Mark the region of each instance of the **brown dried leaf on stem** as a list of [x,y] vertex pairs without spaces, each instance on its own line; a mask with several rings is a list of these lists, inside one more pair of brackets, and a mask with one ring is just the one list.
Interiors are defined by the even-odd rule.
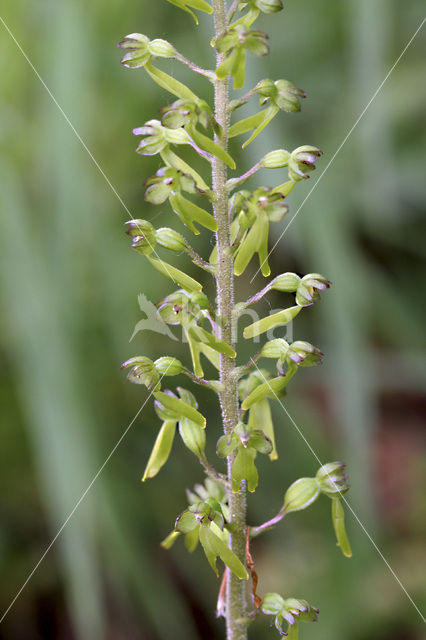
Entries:
[[253,603],[256,609],[259,609],[262,603],[262,598],[257,594],[258,576],[254,568],[254,561],[252,556],[250,552],[250,527],[247,527],[246,538],[246,557],[247,567],[250,572],[252,580],[252,593]]

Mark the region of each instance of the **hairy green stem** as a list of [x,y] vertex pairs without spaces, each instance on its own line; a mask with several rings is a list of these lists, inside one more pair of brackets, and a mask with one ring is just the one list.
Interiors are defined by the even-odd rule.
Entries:
[[[220,337],[229,344],[233,343],[232,317],[234,302],[234,287],[233,264],[231,249],[230,223],[228,211],[227,168],[221,160],[214,156],[213,165],[213,190],[215,194],[214,211],[218,226],[216,234],[218,261],[216,277],[218,316],[220,320]],[[247,628],[244,620],[246,613],[246,582],[238,579],[233,572],[227,571],[226,610],[227,640],[247,640]],[[228,433],[237,425],[239,415],[237,388],[237,378],[234,374],[234,360],[221,354],[220,365],[220,381],[222,388],[220,399],[224,432]],[[233,531],[230,535],[229,546],[244,565],[245,563],[246,503],[246,491],[243,487],[240,492],[235,494],[228,488],[230,519]],[[216,142],[226,149],[229,125],[228,96],[228,81],[216,79],[214,84],[215,90],[215,118],[223,130],[223,139],[216,138]],[[227,29],[227,18],[224,0],[213,0],[215,31],[216,38]],[[231,477],[233,456],[229,456],[227,460],[228,476]],[[223,61],[218,54],[217,66]]]
[[204,469],[205,473],[214,479],[222,484],[222,485],[227,486],[227,480],[225,476],[217,471],[208,461],[206,457],[200,459],[200,463]]
[[205,270],[213,275],[215,272],[215,267],[203,259],[192,247],[188,246],[186,251],[191,258],[194,264]]
[[215,75],[213,71],[203,69],[193,62],[189,60],[179,52],[176,52],[176,59],[187,66],[196,73],[205,77],[213,83],[215,79]]

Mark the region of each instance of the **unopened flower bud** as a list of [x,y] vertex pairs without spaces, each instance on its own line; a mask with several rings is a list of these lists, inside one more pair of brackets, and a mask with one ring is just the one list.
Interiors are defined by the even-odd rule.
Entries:
[[274,82],[277,91],[277,95],[275,99],[276,104],[280,107],[281,110],[288,112],[299,112],[301,109],[300,99],[306,97],[305,92],[301,89],[298,88],[292,83],[287,80],[281,79]]
[[285,606],[285,602],[283,598],[279,594],[275,593],[267,593],[264,597],[262,603],[262,611],[266,614],[278,615]]
[[197,307],[201,310],[205,310],[209,308],[209,300],[208,298],[203,292],[199,291],[195,291],[190,294],[189,298],[191,305],[195,305]]
[[182,363],[174,357],[165,356],[157,359],[154,363],[156,370],[162,375],[173,376],[181,374],[184,370],[184,367]]
[[254,6],[264,13],[270,14],[278,12],[283,9],[283,5],[281,0],[254,0]]
[[291,293],[296,291],[301,279],[297,274],[291,272],[287,272],[276,277],[270,284],[269,288],[275,290],[282,292],[286,292]]
[[316,475],[316,476],[321,492],[332,498],[337,497],[342,494],[347,492],[350,486],[347,484],[348,478],[345,472],[345,464],[342,462],[332,462],[321,466]]
[[289,347],[288,343],[282,338],[278,338],[266,342],[261,351],[262,357],[271,358],[278,358],[285,357],[288,351]]
[[295,182],[309,178],[308,172],[314,170],[316,161],[323,154],[318,148],[308,145],[304,145],[293,150],[288,161],[288,168],[289,178]]
[[181,234],[174,230],[170,228],[159,228],[156,232],[155,238],[158,244],[163,247],[172,251],[176,252],[180,252],[184,251],[188,247],[187,243],[185,239]]
[[273,169],[280,168],[287,166],[290,155],[288,151],[282,149],[278,149],[270,152],[263,157],[260,163],[262,167],[269,169]]
[[154,39],[149,43],[148,47],[150,52],[152,56],[157,57],[167,58],[171,58],[175,57],[176,53],[175,49],[168,41],[161,39]]
[[269,79],[260,81],[256,86],[255,91],[259,94],[261,104],[264,104],[269,100],[271,104],[276,106],[280,109],[287,112],[298,112],[301,108],[300,99],[306,97],[305,92],[301,89],[297,88],[294,84],[284,79],[273,81]]
[[275,91],[275,85],[273,80],[269,79],[264,79],[260,81],[259,81],[256,86],[254,90],[260,95],[263,96],[268,97],[274,93]]
[[287,490],[284,499],[283,509],[285,513],[288,513],[305,509],[316,500],[320,493],[318,483],[315,478],[300,478],[291,485]]
[[132,247],[137,251],[143,255],[150,255],[154,249],[156,243],[155,228],[148,220],[136,219],[125,223],[126,225],[126,234],[132,238]]

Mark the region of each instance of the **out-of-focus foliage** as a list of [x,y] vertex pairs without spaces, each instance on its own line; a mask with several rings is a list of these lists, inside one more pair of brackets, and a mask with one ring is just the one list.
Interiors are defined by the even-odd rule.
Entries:
[[[181,344],[155,332],[140,332],[128,343],[140,316],[138,293],[157,303],[168,292],[168,283],[134,252],[130,252],[121,224],[132,215],[168,227],[172,215],[166,205],[160,213],[144,201],[143,175],[149,170],[137,155],[131,129],[166,102],[143,75],[129,73],[120,66],[115,45],[122,35],[138,29],[151,37],[167,37],[180,51],[207,68],[213,64],[206,19],[202,15],[196,32],[190,17],[163,1],[102,2],[3,0],[1,15],[102,169],[103,176],[0,22],[0,157],[1,369],[0,528],[1,612],[6,609],[93,479],[97,478],[0,627],[0,638],[157,639],[220,638],[221,628],[210,623],[215,597],[209,571],[196,552],[189,559],[160,549],[158,543],[172,528],[169,514],[187,506],[179,487],[192,485],[200,473],[186,449],[178,443],[167,474],[141,485],[140,480],[159,425],[153,409],[143,409],[105,466],[101,467],[147,397],[143,387],[127,385],[118,365],[137,351],[154,358],[168,340],[169,354],[184,360]],[[308,311],[298,325],[294,340],[307,336],[327,354],[321,373],[297,382],[287,409],[320,457],[346,459],[351,479],[351,505],[419,607],[424,606],[425,521],[423,424],[426,413],[424,352],[425,198],[424,161],[425,137],[424,28],[398,65],[269,259],[274,273],[319,271],[334,281],[326,305],[317,305],[314,324]],[[274,56],[253,61],[244,87],[252,88],[260,76],[289,78],[308,93],[299,115],[280,113],[244,152],[247,170],[270,148],[294,148],[310,140],[324,151],[322,166],[289,200],[291,219],[424,16],[422,1],[288,0],[268,30]],[[329,505],[321,501],[296,520],[287,520],[251,550],[264,578],[258,592],[300,592],[322,609],[319,623],[302,629],[303,637],[320,639],[420,638],[424,625],[354,517],[346,515],[355,558],[349,564],[330,544]],[[249,518],[256,525],[272,516],[281,505],[283,490],[299,475],[312,476],[319,466],[285,412],[274,407],[279,460],[260,460],[267,495],[259,486]],[[208,391],[199,394],[202,415],[217,415]],[[204,98],[207,83],[193,77],[190,87]],[[183,255],[179,266],[197,278],[196,268]],[[270,292],[263,303],[274,308],[279,293]],[[178,63],[166,60],[162,68],[173,76]],[[252,632],[261,640],[271,632],[255,625]],[[241,151],[239,137],[230,145],[233,158]],[[244,301],[250,293],[240,284],[237,297]],[[276,240],[285,226],[275,225]],[[151,174],[160,167],[154,156]],[[191,73],[179,67],[180,78]]]

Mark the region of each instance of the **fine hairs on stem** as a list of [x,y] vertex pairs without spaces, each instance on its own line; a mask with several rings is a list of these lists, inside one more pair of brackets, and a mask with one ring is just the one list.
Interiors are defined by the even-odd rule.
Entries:
[[[177,433],[190,452],[198,459],[206,475],[205,482],[187,491],[188,507],[176,517],[174,529],[161,544],[167,550],[182,536],[190,553],[200,546],[217,577],[223,572],[216,612],[226,620],[226,640],[247,640],[250,623],[259,615],[273,616],[277,632],[296,640],[300,623],[317,621],[318,609],[303,599],[286,594],[257,592],[259,577],[250,541],[279,524],[288,515],[306,508],[323,494],[331,500],[332,522],[338,545],[346,558],[351,556],[340,497],[349,489],[343,462],[331,462],[321,466],[314,477],[300,477],[286,490],[279,513],[259,526],[247,526],[246,497],[258,487],[257,456],[264,454],[273,461],[278,458],[270,402],[280,398],[299,368],[321,364],[323,352],[308,342],[299,340],[289,343],[283,337],[265,341],[246,365],[239,365],[234,322],[247,306],[257,304],[271,289],[295,297],[292,305],[244,327],[244,339],[256,338],[278,327],[288,325],[302,310],[315,304],[331,283],[318,272],[302,276],[289,271],[272,278],[246,302],[234,302],[234,279],[244,277],[247,267],[256,257],[263,276],[269,279],[268,246],[270,224],[279,224],[290,210],[286,199],[296,185],[308,178],[322,152],[312,145],[302,145],[291,151],[281,148],[270,151],[245,173],[239,172],[227,144],[234,137],[249,135],[242,146],[244,150],[280,112],[299,112],[305,93],[286,79],[262,79],[241,98],[230,97],[230,85],[241,90],[245,82],[245,68],[250,56],[265,57],[269,52],[268,35],[253,26],[260,14],[274,14],[282,11],[282,0],[235,0],[227,6],[226,0],[169,0],[171,17],[177,6],[198,22],[197,11],[211,16],[216,60],[215,68],[207,71],[185,57],[167,41],[132,32],[117,45],[124,51],[121,63],[129,69],[143,69],[158,86],[168,91],[175,100],[160,110],[160,119],[151,119],[133,130],[140,140],[136,150],[141,155],[158,155],[164,165],[146,181],[145,198],[147,205],[161,205],[168,201],[180,224],[191,233],[215,233],[215,246],[210,256],[200,256],[180,232],[171,228],[156,228],[146,219],[130,220],[125,227],[133,248],[174,285],[174,290],[157,304],[159,320],[170,325],[180,325],[187,341],[190,368],[174,357],[162,356],[154,361],[145,356],[134,356],[122,364],[131,383],[145,385],[152,396],[161,425],[143,475],[143,481],[156,476],[169,459]],[[203,386],[217,396],[224,433],[212,433],[199,409],[194,388],[162,389],[165,377],[187,376],[193,385]],[[191,88],[161,70],[161,58],[177,59],[214,86],[213,105],[196,95]],[[242,183],[252,178],[259,169],[285,169],[288,179],[274,187],[262,186],[236,191]],[[201,271],[200,281],[163,260],[162,251],[185,253]],[[245,102],[257,97],[261,103],[257,114],[236,119]],[[215,439],[219,467],[205,456],[206,435]],[[205,277],[214,277],[217,303],[212,303],[202,290]],[[191,146],[194,159],[191,165],[179,156],[180,145]],[[275,372],[257,366],[260,359],[275,361]],[[209,380],[204,373],[205,363],[217,376]],[[195,193],[203,198],[202,207],[191,199]]]

